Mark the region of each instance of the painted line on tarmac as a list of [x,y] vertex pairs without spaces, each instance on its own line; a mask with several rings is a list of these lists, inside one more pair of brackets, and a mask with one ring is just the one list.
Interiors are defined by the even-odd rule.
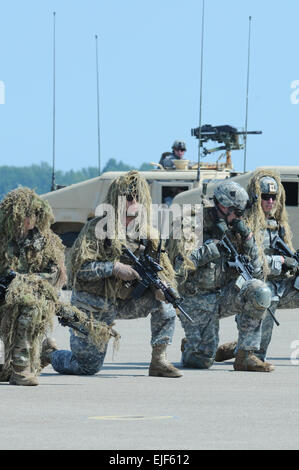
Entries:
[[151,420],[172,419],[177,419],[177,416],[135,416],[125,415],[123,416],[119,415],[116,415],[112,416],[98,416],[88,417],[88,419],[101,420],[133,420],[131,421],[140,420]]

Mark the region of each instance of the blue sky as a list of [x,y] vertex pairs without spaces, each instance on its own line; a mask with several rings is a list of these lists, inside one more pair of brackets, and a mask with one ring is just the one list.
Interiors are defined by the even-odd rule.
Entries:
[[[101,143],[102,167],[111,157],[138,166],[145,161],[158,161],[162,152],[170,149],[172,143],[177,137],[187,141],[187,157],[192,160],[197,159],[197,142],[189,130],[198,125],[199,113],[201,27],[202,0],[25,0],[1,1],[0,30],[0,83],[5,84],[5,104],[0,104],[0,165],[24,166],[43,161],[52,164],[52,48],[53,10],[56,12],[56,169],[65,170],[97,165],[97,137],[95,51],[95,33],[99,36]],[[260,165],[298,165],[299,129],[299,104],[291,104],[292,82],[299,79],[298,34],[299,0],[206,0],[202,124],[227,124],[244,128],[247,63],[248,17],[252,15],[251,58],[248,130],[263,130],[263,135],[248,137],[247,170]],[[233,152],[233,161],[236,169],[243,169],[243,151]]]

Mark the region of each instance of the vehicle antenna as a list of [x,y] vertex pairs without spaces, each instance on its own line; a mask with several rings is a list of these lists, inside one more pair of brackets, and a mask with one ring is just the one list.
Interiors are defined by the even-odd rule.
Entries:
[[249,25],[248,46],[248,58],[247,75],[247,79],[246,100],[246,106],[245,125],[244,146],[244,166],[243,171],[246,172],[246,164],[247,144],[247,132],[248,126],[247,128],[248,122],[248,103],[249,85],[249,81],[250,61],[250,50],[251,30],[251,21],[252,17],[250,15],[249,17]]
[[55,191],[56,189],[55,176],[55,116],[56,112],[55,105],[55,95],[56,89],[55,91],[56,79],[56,65],[55,61],[56,57],[56,48],[55,27],[55,20],[56,12],[53,12],[53,151],[52,172],[52,176],[51,191]]
[[101,169],[100,148],[100,108],[99,87],[99,73],[98,52],[98,37],[99,36],[95,35],[96,51],[96,73],[97,93],[97,118],[98,138],[98,170],[99,176],[101,173]]
[[199,117],[199,121],[198,152],[198,158],[197,179],[198,184],[200,180],[200,167],[201,145],[201,133],[202,111],[202,84],[203,66],[204,36],[204,18],[205,4],[205,0],[203,0],[202,5],[202,29],[201,50],[201,62],[200,83],[200,96]]

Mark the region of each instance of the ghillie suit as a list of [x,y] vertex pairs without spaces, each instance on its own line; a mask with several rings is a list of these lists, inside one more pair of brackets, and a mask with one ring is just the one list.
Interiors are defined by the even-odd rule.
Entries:
[[[10,284],[3,303],[0,307],[0,336],[5,346],[5,362],[0,379],[18,385],[38,385],[36,377],[40,370],[40,349],[42,338],[53,325],[54,316],[67,316],[67,306],[63,306],[59,300],[55,289],[61,287],[65,282],[66,278],[64,264],[64,248],[59,238],[51,231],[50,226],[54,219],[50,205],[38,197],[35,192],[27,188],[20,188],[9,192],[0,205],[0,274],[4,277],[13,269],[16,273],[16,277]],[[34,227],[26,233],[24,220],[27,218],[32,221]],[[76,318],[82,322],[82,315],[78,310]],[[108,332],[105,326],[104,338]],[[88,320],[86,326],[88,331]]]
[[[121,272],[121,275],[116,267],[130,273],[130,280],[135,279],[131,258],[123,253],[124,246],[128,248],[138,257],[145,250],[156,259],[159,240],[159,236],[151,226],[151,197],[146,180],[136,171],[130,171],[112,182],[105,201],[108,214],[96,218],[88,222],[81,232],[70,252],[68,267],[69,278],[73,286],[72,303],[81,309],[93,314],[95,318],[111,326],[115,319],[144,317],[151,313],[152,345],[156,352],[152,364],[159,364],[150,368],[150,375],[165,375],[175,377],[182,375],[165,358],[165,348],[171,341],[174,329],[175,311],[171,306],[157,299],[151,290],[147,289],[143,296],[137,299],[131,298],[132,286]],[[104,361],[105,353],[101,355],[87,345],[83,338],[77,341],[71,334],[71,351],[58,351],[53,354],[52,365],[56,371],[65,374],[94,374],[100,370]],[[160,262],[163,268],[160,278],[174,287],[176,287],[174,271],[166,253],[162,252]],[[138,208],[138,215],[129,216],[129,212],[128,201],[136,201],[131,204]],[[131,223],[127,225],[127,220],[130,216]]]
[[[105,223],[104,228],[107,236],[101,238],[97,236],[98,227],[103,221],[103,217],[97,217],[86,224],[71,249],[67,267],[69,280],[77,290],[82,290],[80,280],[76,277],[76,273],[86,262],[99,261],[105,261],[113,263],[121,261],[132,265],[131,259],[123,256],[123,248],[128,247],[134,252],[138,251],[139,245],[145,243],[148,253],[155,259],[160,239],[158,233],[151,225],[151,198],[147,181],[141,177],[137,171],[130,171],[129,173],[114,180],[109,189],[105,203],[114,209],[114,225],[112,229],[112,237],[108,231],[109,225]],[[107,277],[100,284],[98,280],[94,283],[90,282],[82,287],[92,294],[97,294],[109,299],[126,298],[129,293],[122,280],[112,277]],[[136,236],[131,238],[127,236],[124,227],[124,202],[127,195],[137,200],[139,207],[138,217],[131,224]],[[175,288],[176,286],[174,270],[166,253],[162,251],[160,261],[163,270],[160,275],[161,279],[170,284]],[[124,201],[120,200],[123,196]]]
[[20,274],[11,282],[5,298],[5,304],[0,306],[0,337],[5,345],[5,364],[0,377],[2,381],[8,381],[15,367],[20,368],[26,366],[26,370],[33,376],[37,376],[41,372],[40,355],[40,348],[43,338],[53,327],[55,316],[66,321],[68,325],[74,325],[86,334],[99,351],[103,351],[111,336],[119,337],[111,327],[87,317],[85,313],[73,306],[64,304],[59,300],[57,290],[37,274]]
[[273,227],[265,215],[261,205],[261,193],[260,182],[261,178],[268,176],[272,178],[277,182],[278,190],[276,198],[276,202],[271,218],[276,220],[279,225],[284,228],[284,242],[293,250],[291,231],[288,222],[288,216],[285,205],[285,192],[279,175],[276,171],[269,169],[260,169],[255,171],[249,182],[247,189],[248,194],[251,199],[256,196],[257,200],[246,213],[246,220],[254,235],[256,243],[259,249],[259,254],[263,262],[263,268],[265,279],[269,273],[269,268],[264,249],[264,232],[268,229],[271,231],[276,230],[276,225],[273,229]]
[[[64,252],[64,248],[60,239],[49,227],[54,221],[52,210],[47,201],[43,201],[34,191],[27,188],[19,188],[8,193],[0,205],[0,273],[3,274],[12,269],[13,270],[20,273],[45,273],[45,277],[53,285],[59,287],[65,283]],[[28,236],[24,240],[24,221],[26,217],[36,217],[35,228],[29,232]]]

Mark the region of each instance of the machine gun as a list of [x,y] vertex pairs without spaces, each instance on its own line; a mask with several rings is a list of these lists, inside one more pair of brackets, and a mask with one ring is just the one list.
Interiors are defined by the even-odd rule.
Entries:
[[271,243],[271,248],[275,249],[280,255],[289,257],[293,259],[299,264],[299,250],[298,250],[294,252],[289,248],[279,235],[278,235],[273,238],[273,239]]
[[[252,265],[245,255],[240,255],[226,234],[225,233],[219,243],[219,245],[223,247],[228,253],[230,255],[231,259],[227,261],[227,265],[232,268],[236,269],[242,278],[246,281],[253,279],[253,275],[254,269],[253,265]],[[268,310],[273,319],[277,326],[280,325],[275,316],[273,311],[270,306],[267,310]]]
[[170,303],[182,313],[189,322],[193,323],[192,319],[181,306],[183,299],[177,296],[177,294],[172,288],[165,285],[158,276],[158,272],[163,270],[163,267],[159,264],[150,256],[147,253],[141,254],[139,260],[130,249],[124,247],[123,252],[129,256],[133,261],[134,263],[132,267],[140,276],[142,280],[136,280],[133,284],[134,288],[131,294],[133,298],[140,298],[148,287],[153,286],[157,289],[161,289],[165,297],[165,300]]
[[244,137],[250,134],[262,134],[262,131],[238,131],[237,128],[227,125],[216,126],[208,125],[203,125],[203,126],[191,129],[191,135],[197,137],[195,138],[200,139],[200,147],[204,143],[209,141],[209,140],[217,142],[225,145],[210,149],[203,148],[203,154],[207,155],[219,150],[227,150],[225,151],[238,150],[243,149],[245,144],[239,142],[239,135]]

